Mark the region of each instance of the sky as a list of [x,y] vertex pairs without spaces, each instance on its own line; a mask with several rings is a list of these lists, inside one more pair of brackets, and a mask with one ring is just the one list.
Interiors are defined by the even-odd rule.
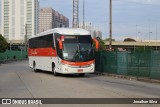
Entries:
[[[119,40],[123,40],[125,37],[140,38],[143,40],[148,40],[150,34],[150,39],[156,39],[156,38],[160,40],[160,0],[112,0],[113,4],[113,39]],[[103,33],[103,39],[108,38],[109,36],[109,0],[84,0],[85,1],[85,22],[88,23],[92,23],[93,26],[97,29],[101,30]],[[69,18],[70,22],[70,28],[72,25],[72,4],[73,0],[39,0],[40,4],[40,7],[51,7],[55,10],[58,11]],[[79,9],[79,14],[80,24],[82,21],[83,14],[82,7],[82,0],[79,0],[80,4]],[[153,33],[148,33],[151,32]]]
[[[125,37],[140,38],[144,40],[145,38],[145,40],[149,39],[149,35],[150,35],[150,39],[156,39],[156,35],[157,35],[157,39],[160,39],[160,0],[112,0],[113,2],[113,38],[117,40],[121,40]],[[109,33],[109,0],[84,0],[85,1],[85,22],[88,23],[92,23],[93,27],[94,25],[96,29],[99,29],[103,31],[103,37],[104,39],[108,37]],[[40,7],[51,7],[56,10],[68,17],[70,20],[70,27],[72,24],[72,0],[39,0],[40,4]],[[78,0],[80,1],[80,8],[79,6],[80,12],[79,11],[80,18],[80,22],[82,22],[82,14],[83,16],[82,9],[82,0]],[[153,33],[148,33],[151,32]]]
[[0,1],[0,33],[1,31],[1,0]]

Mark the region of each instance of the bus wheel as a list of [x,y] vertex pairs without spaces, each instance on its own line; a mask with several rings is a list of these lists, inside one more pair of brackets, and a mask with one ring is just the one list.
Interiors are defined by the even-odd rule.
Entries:
[[52,64],[52,72],[54,76],[58,76],[58,72],[57,74],[55,64]]
[[34,63],[33,61],[33,68],[34,72],[37,72],[36,65],[35,61]]
[[85,75],[85,73],[83,73],[78,75],[81,77],[84,77]]

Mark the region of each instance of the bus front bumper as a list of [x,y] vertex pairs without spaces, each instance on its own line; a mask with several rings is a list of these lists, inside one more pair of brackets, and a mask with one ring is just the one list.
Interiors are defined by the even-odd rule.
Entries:
[[93,73],[95,70],[95,66],[96,65],[92,64],[85,66],[72,66],[65,64],[66,65],[62,65],[62,68],[61,73],[64,74],[72,74],[79,73],[77,74],[84,73]]

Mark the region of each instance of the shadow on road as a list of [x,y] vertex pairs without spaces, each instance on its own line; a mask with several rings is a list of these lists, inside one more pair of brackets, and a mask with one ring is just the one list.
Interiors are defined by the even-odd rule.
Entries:
[[[91,74],[85,74],[85,76],[80,76],[77,74],[57,74],[59,75],[55,77],[59,77],[72,78],[87,78],[98,77],[102,75],[98,75],[94,73]],[[34,73],[42,73],[50,75],[53,75],[54,76],[52,72],[40,70],[39,70],[36,72]],[[33,72],[34,72],[32,69],[30,70]]]

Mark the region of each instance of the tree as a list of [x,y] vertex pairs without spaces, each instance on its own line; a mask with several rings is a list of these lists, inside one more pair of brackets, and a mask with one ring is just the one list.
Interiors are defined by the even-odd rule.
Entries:
[[[108,38],[106,38],[105,41],[110,41],[110,39]],[[112,41],[115,41],[115,39],[112,39]]]
[[5,52],[8,47],[8,45],[9,45],[4,37],[0,34],[0,52]]
[[137,41],[131,38],[127,38],[123,40],[125,41],[123,42],[135,42]]

